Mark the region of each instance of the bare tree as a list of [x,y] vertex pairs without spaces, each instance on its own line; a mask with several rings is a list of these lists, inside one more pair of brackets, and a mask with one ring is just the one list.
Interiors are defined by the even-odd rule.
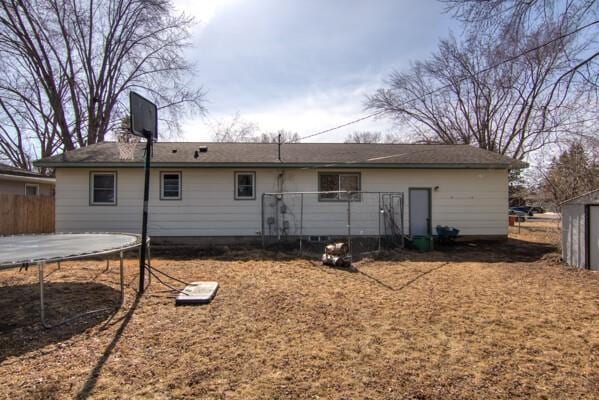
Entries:
[[451,12],[464,23],[467,30],[472,33],[480,35],[485,34],[501,39],[505,38],[526,36],[547,26],[559,27],[562,33],[579,29],[584,30],[576,38],[578,46],[572,47],[563,47],[564,56],[571,60],[570,67],[563,72],[556,83],[565,83],[570,84],[578,78],[583,83],[597,94],[599,78],[599,0],[440,0],[447,5],[447,10]]
[[22,167],[33,152],[43,156],[51,155],[59,148],[66,150],[103,141],[108,132],[118,126],[128,107],[127,94],[133,89],[142,91],[159,105],[162,126],[175,131],[182,113],[189,110],[203,111],[203,92],[184,80],[192,67],[183,57],[183,49],[188,45],[189,29],[193,21],[184,15],[176,15],[171,0],[4,0],[0,6],[0,65],[4,73],[0,80],[0,120],[3,126],[0,142],[0,155]]
[[389,88],[379,90],[369,98],[367,105],[373,109],[385,111],[401,125],[411,128],[417,141],[432,143],[465,143],[519,159],[549,143],[556,141],[563,132],[578,129],[585,114],[576,92],[563,85],[555,85],[556,80],[572,67],[564,49],[577,44],[572,36],[552,41],[561,31],[561,27],[543,27],[522,37],[494,37],[472,34],[461,43],[452,38],[441,42],[437,51],[430,59],[414,63],[408,72],[392,72],[389,78]]
[[264,143],[278,143],[280,139],[280,143],[293,143],[299,141],[300,135],[296,132],[289,131],[282,129],[274,132],[263,132],[255,139],[259,142]]
[[213,132],[212,136],[214,141],[219,142],[237,142],[260,143],[278,143],[280,137],[281,143],[291,143],[299,141],[299,133],[282,129],[270,132],[262,132],[257,124],[251,121],[244,119],[239,112],[230,118],[226,119],[221,119],[212,124],[212,128]]
[[248,121],[242,118],[238,112],[234,116],[229,119],[221,119],[212,124],[213,135],[213,140],[217,142],[255,142],[258,134],[258,125],[250,121]]
[[346,136],[345,143],[384,143],[383,133],[376,131],[377,132],[368,131],[355,131]]
[[[4,74],[0,75],[0,158],[20,168],[27,169],[32,169],[31,161],[35,154],[47,155],[54,154],[62,144],[56,118],[54,118],[52,108],[46,98],[46,93],[36,80],[27,77],[29,65],[25,65],[19,70],[8,67],[4,68]],[[0,57],[0,66],[4,67],[7,61]]]
[[386,144],[401,143],[401,135],[394,133],[387,133],[383,135],[383,133],[379,131],[355,131],[346,136],[344,143],[371,143]]

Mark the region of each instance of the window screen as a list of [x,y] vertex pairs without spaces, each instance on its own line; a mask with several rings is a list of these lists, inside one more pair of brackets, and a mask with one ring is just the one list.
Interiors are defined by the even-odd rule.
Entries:
[[181,172],[161,172],[161,199],[170,200],[168,199],[176,200],[181,199]]
[[91,193],[92,199],[91,204],[116,204],[116,173],[92,173],[92,186]]
[[[339,180],[339,176],[331,174],[324,174],[320,176],[320,184],[319,191],[340,191]],[[334,200],[338,199],[338,193],[320,193],[320,199],[323,200],[329,199]]]
[[[342,191],[356,192],[361,190],[360,173],[321,173],[319,176],[319,191]],[[346,193],[321,193],[318,199],[325,201],[329,200],[334,201],[346,201],[348,194]],[[351,201],[360,201],[360,193],[353,193],[351,196]]]
[[25,192],[26,196],[37,196],[38,194],[38,189],[39,189],[38,185],[28,184],[26,184],[25,187]]
[[255,199],[255,172],[236,172],[236,178],[235,199]]

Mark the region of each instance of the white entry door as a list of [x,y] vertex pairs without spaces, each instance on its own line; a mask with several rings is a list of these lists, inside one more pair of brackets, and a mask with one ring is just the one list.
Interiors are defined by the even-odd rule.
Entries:
[[589,236],[589,253],[590,269],[592,270],[599,271],[599,206],[590,205],[589,210],[589,225],[590,229]]
[[430,213],[431,207],[430,200],[431,194],[430,189],[424,188],[415,188],[413,189],[409,189],[409,218],[410,236],[425,235],[430,235]]

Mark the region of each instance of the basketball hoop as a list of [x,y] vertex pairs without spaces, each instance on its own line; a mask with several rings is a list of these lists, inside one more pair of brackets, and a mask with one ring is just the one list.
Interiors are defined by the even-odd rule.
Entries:
[[119,158],[122,160],[135,160],[135,151],[137,144],[141,141],[139,137],[128,134],[126,134],[118,137],[117,144],[119,152]]
[[149,100],[134,92],[130,92],[130,120],[131,134],[146,139],[144,169],[144,190],[143,203],[142,226],[142,245],[140,250],[139,259],[140,272],[139,277],[139,292],[144,293],[144,278],[146,266],[146,247],[145,242],[147,235],[148,208],[152,146],[153,142],[157,140],[158,136],[157,125],[157,106]]

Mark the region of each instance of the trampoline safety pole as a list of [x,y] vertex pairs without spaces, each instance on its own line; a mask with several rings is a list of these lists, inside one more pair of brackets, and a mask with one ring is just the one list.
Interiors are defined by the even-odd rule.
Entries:
[[149,190],[150,166],[153,136],[148,132],[144,132],[147,140],[145,153],[144,174],[145,172],[144,181],[143,214],[142,215],[142,235],[140,251],[139,266],[140,269],[139,274],[139,290],[140,294],[144,292],[145,274],[145,266],[147,247],[147,228],[148,212]]
[[45,310],[44,306],[45,302],[44,295],[44,264],[46,264],[42,261],[38,263],[38,277],[39,283],[40,305],[40,318],[42,325],[46,328],[50,328],[50,325],[47,324],[45,318]]
[[119,308],[123,306],[124,302],[124,252],[120,250],[119,257],[119,261],[120,283],[120,291]]

